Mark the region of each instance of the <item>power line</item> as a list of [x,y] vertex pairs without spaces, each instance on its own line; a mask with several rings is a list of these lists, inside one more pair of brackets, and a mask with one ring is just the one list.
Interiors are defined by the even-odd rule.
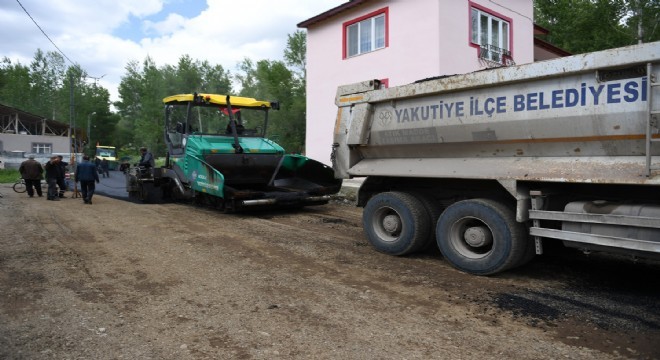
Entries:
[[492,3],[501,7],[517,14],[523,17],[529,19],[533,24],[534,22],[535,21],[531,18],[515,10],[505,6],[493,0],[488,0]]
[[16,0],[17,2],[24,11],[33,22],[39,29],[42,33],[53,45],[60,53],[63,57],[67,59],[71,64],[75,66],[76,64],[62,51],[46,33],[40,26],[27,10],[22,4],[20,0]]

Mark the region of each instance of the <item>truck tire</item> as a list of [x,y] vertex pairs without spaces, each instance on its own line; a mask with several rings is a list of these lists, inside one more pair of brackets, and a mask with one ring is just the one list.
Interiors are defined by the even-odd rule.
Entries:
[[468,273],[479,275],[488,275],[495,274],[519,265],[522,261],[527,249],[528,243],[524,226],[516,221],[514,212],[509,208],[498,202],[486,199],[474,199],[457,202],[449,206],[440,217],[436,227],[436,235],[438,246],[442,254],[455,268]]
[[437,222],[443,210],[441,206],[429,196],[423,193],[419,192],[410,192],[411,196],[412,195],[422,203],[423,207],[429,218],[429,234],[426,241],[422,247],[423,251],[429,250],[434,247],[437,247],[435,234],[435,230]]
[[377,251],[392,255],[405,255],[420,250],[425,244],[429,236],[431,225],[427,214],[422,203],[415,196],[402,192],[386,192],[375,195],[367,203],[363,212],[363,224],[368,240]]

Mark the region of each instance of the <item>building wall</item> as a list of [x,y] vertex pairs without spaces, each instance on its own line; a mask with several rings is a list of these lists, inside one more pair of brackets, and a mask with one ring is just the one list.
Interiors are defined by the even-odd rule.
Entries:
[[[309,26],[307,34],[307,108],[306,155],[329,165],[337,109],[334,103],[337,86],[371,79],[387,79],[389,86],[403,85],[428,77],[464,73],[486,68],[485,64],[478,59],[478,49],[470,45],[470,1],[426,0],[404,1],[398,0],[369,1],[366,5],[339,14],[323,22]],[[343,59],[343,23],[383,8],[388,8],[389,22],[389,47],[350,58]],[[512,24],[512,56],[516,64],[533,62],[533,11],[532,0],[508,0],[506,9],[488,0],[476,0],[471,2],[510,19]]]
[[[46,135],[34,135],[12,134],[0,133],[0,168],[9,168],[18,169],[20,163],[27,159],[28,155],[32,154],[35,155],[35,159],[43,164],[46,163],[53,154],[64,155],[67,160],[70,156],[69,144],[69,137]],[[48,153],[34,154],[32,151],[32,143],[45,143],[52,144],[52,152]],[[78,158],[81,158],[79,153]]]
[[0,147],[0,151],[8,152],[17,151],[21,151],[26,153],[32,153],[32,143],[43,143],[52,144],[52,153],[69,153],[70,142],[68,137],[43,135],[4,134],[0,132],[0,141],[2,144]]

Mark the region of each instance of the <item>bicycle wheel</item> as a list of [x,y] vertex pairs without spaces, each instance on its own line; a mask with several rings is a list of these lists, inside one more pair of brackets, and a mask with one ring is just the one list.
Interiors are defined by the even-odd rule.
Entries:
[[22,180],[17,181],[12,187],[15,192],[19,193],[23,193],[27,191],[27,187],[24,180],[20,179]]

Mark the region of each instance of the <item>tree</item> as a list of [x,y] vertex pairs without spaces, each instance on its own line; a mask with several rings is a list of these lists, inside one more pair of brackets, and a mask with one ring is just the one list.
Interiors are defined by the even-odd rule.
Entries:
[[0,64],[0,103],[28,111],[30,92],[30,69],[26,66],[19,64],[21,63],[14,64],[5,56]]
[[298,31],[288,36],[287,47],[284,51],[285,62],[280,61],[262,60],[255,62],[246,58],[237,66],[238,73],[234,76],[241,87],[240,95],[258,98],[262,100],[280,101],[280,110],[271,112],[267,136],[284,147],[286,151],[299,153],[304,152],[306,118],[305,77],[306,36],[304,32]]
[[[549,30],[548,41],[572,53],[582,53],[635,44],[638,42],[638,25],[641,17],[644,33],[643,42],[660,41],[660,32],[657,28],[660,14],[660,6],[657,1],[649,0],[536,0],[534,4],[535,10],[535,22]],[[642,16],[637,16],[641,8]]]
[[[4,58],[0,64],[0,102],[46,118],[68,124],[71,117],[70,89],[73,89],[74,97],[73,117],[76,126],[84,136],[88,123],[88,115],[93,112],[100,114],[110,114],[109,92],[104,88],[89,82],[85,71],[78,65],[67,67],[61,54],[54,52],[45,53],[38,48],[29,67],[19,64],[13,64],[8,58]],[[109,127],[114,126],[111,121]],[[113,132],[109,128],[107,133]]]
[[165,155],[165,149],[163,135],[163,122],[164,116],[162,99],[167,96],[184,93],[231,93],[231,85],[230,74],[220,65],[211,66],[207,61],[202,62],[193,59],[187,55],[183,55],[179,60],[176,66],[170,65],[158,67],[150,57],[146,58],[142,64],[135,61],[129,62],[126,67],[127,74],[122,78],[119,87],[119,94],[120,100],[114,104],[122,118],[118,123],[117,136],[129,147],[136,148],[142,146],[148,146],[155,155],[160,156]]
[[293,72],[287,68],[284,62],[278,61],[260,60],[256,64],[246,58],[239,66],[240,71],[236,77],[242,87],[240,95],[257,98],[261,100],[280,101],[280,110],[271,112],[267,136],[277,142],[289,152],[302,152],[304,147],[305,127],[304,107],[305,101],[304,96],[300,96],[300,82],[295,80]]
[[29,107],[32,112],[54,119],[64,114],[57,114],[58,103],[57,93],[62,85],[66,67],[62,55],[56,52],[49,52],[45,54],[39,49],[38,49],[30,66],[30,76],[31,94],[30,98],[31,102]]
[[287,34],[287,46],[284,51],[284,58],[287,65],[293,68],[299,78],[304,80],[306,77],[306,33],[299,30],[291,34]]

